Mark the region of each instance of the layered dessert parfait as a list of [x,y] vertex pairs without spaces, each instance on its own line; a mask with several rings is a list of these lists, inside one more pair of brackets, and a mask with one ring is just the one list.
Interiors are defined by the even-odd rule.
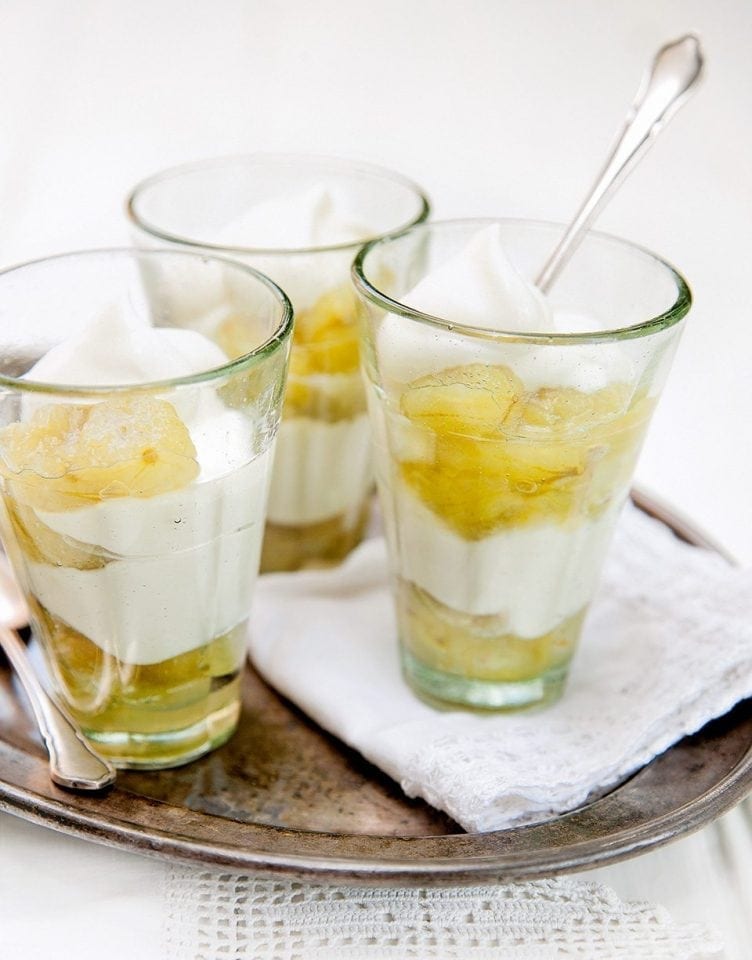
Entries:
[[[276,445],[261,566],[263,572],[281,571],[341,560],[361,540],[368,516],[368,502],[373,483],[370,437],[364,391],[360,374],[357,321],[358,302],[349,279],[352,245],[372,234],[366,226],[349,221],[337,205],[335,196],[324,184],[316,184],[301,193],[269,199],[250,208],[223,228],[219,239],[230,247],[252,237],[255,246],[288,247],[310,253],[255,257],[254,262],[284,288],[296,308],[293,341],[282,419]],[[329,246],[345,246],[345,250],[314,251]]]
[[[630,479],[654,401],[650,369],[615,343],[598,341],[598,319],[552,306],[507,258],[498,224],[479,230],[398,299],[407,314],[374,312],[370,402],[375,428],[378,474],[392,561],[404,671],[409,682],[429,701],[495,709],[544,702],[559,695]],[[593,341],[553,342],[563,334],[593,330]],[[430,324],[433,316],[448,321],[443,328]]]
[[[369,238],[420,219],[427,213],[425,202],[410,184],[375,168],[305,157],[260,158],[248,157],[172,171],[137,189],[131,202],[131,214],[143,231],[157,221],[174,236],[180,227],[188,243],[206,245],[246,261],[274,279],[290,297],[295,311],[293,343],[282,421],[276,446],[261,566],[266,573],[340,561],[363,538],[373,486],[373,467],[365,396],[359,367],[358,302],[350,280],[350,264],[360,244]],[[182,219],[158,199],[173,186],[187,196],[189,181],[202,193],[202,203],[215,196],[216,208],[199,224]],[[229,193],[235,191],[237,200],[231,209],[225,202]]]
[[354,293],[349,285],[342,285],[321,296],[311,307],[297,313],[283,414],[275,456],[262,558],[263,571],[296,569],[304,565],[340,561],[361,540],[369,514],[369,500],[373,485],[372,454],[364,391],[359,368],[359,354]]
[[[66,395],[49,390],[22,392],[18,419],[0,430],[0,469],[3,491],[3,537],[23,584],[56,687],[87,736],[118,765],[156,767],[187,761],[226,740],[239,716],[239,682],[252,587],[258,569],[270,469],[273,420],[248,397],[242,405],[233,379],[200,382],[201,374],[227,365],[226,352],[204,335],[189,329],[158,328],[118,307],[94,317],[87,327],[51,348],[19,381],[66,385]],[[196,383],[158,389],[139,386],[193,375]],[[72,387],[79,384],[94,389],[76,395]]]

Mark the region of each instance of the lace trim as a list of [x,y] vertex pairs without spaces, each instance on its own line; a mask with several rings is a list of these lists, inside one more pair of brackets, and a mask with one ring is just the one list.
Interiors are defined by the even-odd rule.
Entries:
[[261,879],[243,875],[176,867],[169,871],[166,890],[168,913],[165,931],[165,956],[171,960],[344,960],[466,958],[477,960],[562,960],[568,958],[595,960],[706,960],[721,957],[721,943],[699,923],[676,924],[662,907],[638,902],[622,902],[612,890],[598,883],[562,878],[496,886],[399,889],[324,886],[283,879]]

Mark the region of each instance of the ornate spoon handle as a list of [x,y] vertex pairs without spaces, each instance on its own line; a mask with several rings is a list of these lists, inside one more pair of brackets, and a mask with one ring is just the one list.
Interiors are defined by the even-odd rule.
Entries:
[[55,783],[64,788],[79,790],[100,790],[113,783],[116,777],[116,770],[108,761],[96,754],[71,720],[45,691],[30,663],[25,647],[15,632],[7,627],[0,625],[0,644],[8,657],[29,699],[39,728],[48,751],[50,763],[50,776]]
[[704,61],[699,39],[694,35],[690,34],[664,46],[657,52],[650,69],[644,76],[617,143],[583,204],[536,280],[536,285],[546,293],[579,244],[587,230],[609,198],[645,153],[668,121],[693,93],[702,74]]

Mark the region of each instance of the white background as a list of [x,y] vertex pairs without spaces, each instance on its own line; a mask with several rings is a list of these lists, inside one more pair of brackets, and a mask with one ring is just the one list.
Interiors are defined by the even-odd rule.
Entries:
[[[708,59],[707,80],[697,97],[681,112],[602,216],[599,227],[639,242],[674,262],[690,281],[696,300],[670,380],[638,470],[638,479],[695,519],[741,557],[752,563],[752,321],[748,291],[752,245],[752,4],[747,0],[402,0],[287,0],[0,0],[0,266],[61,250],[127,242],[122,200],[133,182],[166,165],[228,153],[283,150],[316,152],[369,160],[397,169],[421,183],[433,200],[435,216],[508,215],[566,219],[574,212],[619,127],[646,63],[660,44],[693,28],[701,34]],[[27,903],[43,872],[47,903],[86,903],[85,877],[96,869],[112,883],[157,876],[154,864],[88,847],[2,817],[0,829],[0,891],[12,887],[16,903]],[[155,918],[127,909],[131,957],[153,939]],[[62,958],[90,955],[77,916],[66,908],[58,918],[68,933]],[[37,955],[26,933],[24,958]],[[44,850],[56,866],[50,876]]]

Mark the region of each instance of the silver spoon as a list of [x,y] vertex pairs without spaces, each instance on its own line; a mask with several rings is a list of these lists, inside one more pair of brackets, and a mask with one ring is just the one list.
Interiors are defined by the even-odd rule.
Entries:
[[28,623],[28,613],[25,601],[12,575],[4,562],[0,562],[0,644],[12,665],[27,695],[49,755],[51,780],[63,788],[78,790],[102,790],[116,780],[116,772],[111,763],[96,753],[72,720],[44,689],[32,666],[25,646],[14,630]]
[[547,292],[580,243],[588,229],[607,201],[652,144],[667,122],[688,99],[694,91],[703,72],[704,60],[698,36],[690,34],[662,47],[655,56],[651,68],[644,76],[617,142],[594,185],[577,214],[537,278],[536,284],[541,291]]

